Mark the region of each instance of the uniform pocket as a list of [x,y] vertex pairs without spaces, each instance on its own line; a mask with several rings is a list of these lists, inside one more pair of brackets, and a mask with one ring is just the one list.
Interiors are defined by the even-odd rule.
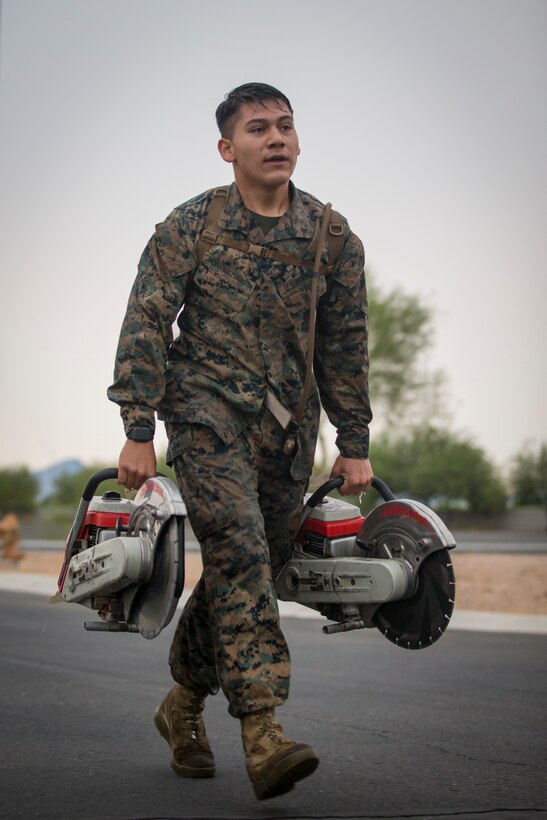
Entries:
[[166,421],[165,426],[169,443],[166,455],[166,460],[168,465],[172,467],[174,459],[180,456],[187,451],[193,446],[192,424],[188,423],[176,423]]
[[[307,273],[300,277],[294,277],[290,283],[283,296],[283,301],[291,313],[309,310],[312,284],[312,275]],[[318,274],[317,291],[317,303],[326,290],[326,280],[324,274]]]
[[257,284],[252,276],[247,259],[227,259],[224,265],[222,260],[210,253],[195,273],[193,290],[190,301],[212,314],[226,317],[240,312],[245,306]]

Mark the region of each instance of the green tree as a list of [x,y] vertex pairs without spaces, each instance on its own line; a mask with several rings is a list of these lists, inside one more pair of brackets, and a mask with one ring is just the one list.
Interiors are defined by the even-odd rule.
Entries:
[[19,514],[30,512],[35,509],[37,496],[39,488],[37,480],[26,467],[20,467],[18,468],[8,468],[0,470],[0,510],[4,513],[9,511]]
[[547,509],[547,444],[543,443],[539,447],[537,452],[533,451],[530,446],[514,458],[511,476],[511,482],[514,494],[514,500],[517,505],[542,505]]
[[418,297],[394,290],[383,295],[371,278],[368,285],[369,324],[370,393],[376,418],[381,418],[390,427],[412,403],[414,419],[418,408],[422,413],[427,407],[427,418],[440,411],[438,391],[441,381],[440,373],[428,371],[423,362],[423,356],[431,344],[433,334],[431,311]]
[[505,507],[506,499],[504,486],[491,463],[482,449],[450,432],[433,426],[410,428],[403,436],[385,434],[373,443],[371,457],[376,473],[386,481],[397,495],[413,497],[439,510],[447,510],[464,507],[476,513],[491,514],[502,511]]
[[[380,428],[387,431],[395,428],[402,414],[408,412],[408,407],[412,405],[412,419],[417,420],[442,419],[443,413],[440,392],[442,378],[440,373],[428,370],[423,360],[433,338],[431,310],[417,296],[406,294],[398,290],[382,293],[367,268],[369,328],[369,357],[370,361],[369,390],[374,416],[374,438]],[[323,474],[331,468],[332,460],[329,444],[330,438],[327,432],[329,425],[326,415],[322,413],[314,470],[315,474]],[[376,473],[382,474],[374,462]]]

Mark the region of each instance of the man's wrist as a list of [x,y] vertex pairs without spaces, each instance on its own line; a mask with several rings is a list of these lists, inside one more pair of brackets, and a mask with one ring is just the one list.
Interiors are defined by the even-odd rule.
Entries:
[[358,436],[343,436],[338,434],[336,442],[340,455],[345,458],[365,460],[369,458],[369,433]]
[[154,429],[147,427],[140,427],[138,426],[131,429],[127,432],[127,439],[131,441],[142,442],[149,442],[153,440],[154,436]]

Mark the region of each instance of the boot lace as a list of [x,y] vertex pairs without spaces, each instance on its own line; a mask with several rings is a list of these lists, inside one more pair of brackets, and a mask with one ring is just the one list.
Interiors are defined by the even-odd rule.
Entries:
[[185,745],[196,745],[202,748],[206,748],[203,722],[201,713],[202,709],[202,705],[200,701],[195,701],[188,704],[185,708],[177,707],[173,707],[171,717],[174,732]]

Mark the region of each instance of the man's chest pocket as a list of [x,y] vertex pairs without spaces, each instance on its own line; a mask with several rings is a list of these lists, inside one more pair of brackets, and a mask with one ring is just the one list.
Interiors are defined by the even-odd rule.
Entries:
[[[295,276],[287,284],[281,296],[288,311],[292,314],[297,314],[302,312],[309,311],[311,295],[313,274],[308,271],[304,271],[299,275]],[[326,291],[326,280],[324,274],[318,274],[316,304],[319,299]]]
[[256,286],[256,282],[252,276],[248,265],[244,260],[233,262],[229,265],[222,265],[216,258],[206,259],[195,274],[192,292],[189,300],[199,309],[220,317],[234,316],[244,310]]

